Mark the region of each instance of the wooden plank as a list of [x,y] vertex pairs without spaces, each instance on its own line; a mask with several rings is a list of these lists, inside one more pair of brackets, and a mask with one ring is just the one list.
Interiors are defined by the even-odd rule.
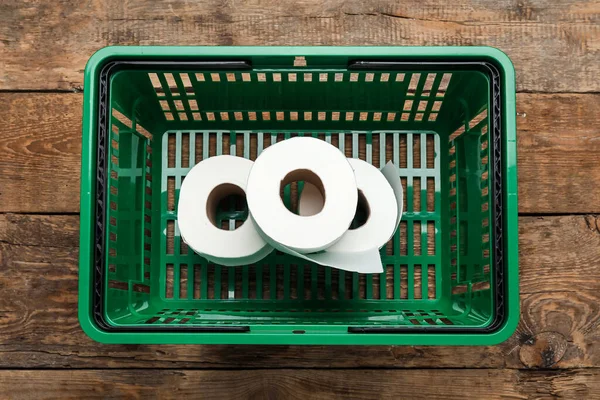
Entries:
[[100,345],[87,338],[77,322],[78,216],[4,215],[0,216],[0,287],[4,295],[0,297],[0,368],[321,368],[381,367],[390,368],[551,368],[596,367],[600,366],[600,270],[596,267],[600,262],[600,220],[591,216],[537,217],[520,217],[520,262],[522,318],[517,334],[500,346],[473,347],[375,346],[206,346]]
[[534,293],[542,291],[549,287],[557,291],[597,290],[600,286],[600,220],[599,216],[540,217],[519,218],[519,242],[521,293]]
[[[519,94],[517,98],[518,116],[519,206],[521,213],[571,213],[600,212],[600,203],[590,200],[600,197],[600,164],[596,161],[600,150],[600,120],[591,116],[600,115],[600,95],[559,95]],[[0,212],[68,213],[79,211],[79,181],[81,142],[81,94],[25,93],[1,93],[0,98],[0,119],[4,124],[0,139]]]
[[40,212],[77,212],[79,208],[79,184],[81,157],[82,95],[53,94],[3,93],[0,97],[0,119],[3,123],[0,139],[0,211]]
[[[596,92],[600,90],[598,54],[600,30],[600,12],[596,0],[566,0],[558,7],[544,0],[511,3],[485,0],[461,0],[444,5],[414,0],[400,3],[384,0],[367,2],[356,0],[334,0],[324,3],[317,0],[270,1],[225,3],[218,0],[191,2],[184,0],[170,1],[168,5],[140,0],[124,2],[117,0],[73,3],[67,0],[56,1],[44,0],[32,7],[26,2],[11,0],[3,4],[0,43],[0,90],[45,89],[79,90],[82,86],[84,65],[93,52],[106,45],[409,45],[492,45],[504,50],[513,60],[517,69],[517,88],[523,91],[566,92]],[[40,28],[39,21],[44,21],[44,29]]]
[[0,214],[0,243],[7,243],[14,246],[53,247],[72,249],[78,247],[79,231],[79,217],[66,215],[36,215],[10,214]]
[[588,370],[555,371],[483,370],[464,369],[414,370],[263,370],[215,371],[188,370],[137,370],[13,371],[0,371],[0,397],[20,399],[71,398],[178,398],[182,396],[208,398],[300,398],[323,399],[343,398],[364,399],[396,399],[404,396],[413,399],[462,399],[466,397],[487,399],[524,398],[595,398],[600,395],[600,371],[596,369]]
[[567,213],[600,211],[600,202],[593,199],[600,199],[600,163],[597,158],[600,153],[600,119],[593,116],[600,115],[600,95],[592,95],[588,97],[553,95],[517,95],[518,125],[517,129],[519,194],[519,212]]

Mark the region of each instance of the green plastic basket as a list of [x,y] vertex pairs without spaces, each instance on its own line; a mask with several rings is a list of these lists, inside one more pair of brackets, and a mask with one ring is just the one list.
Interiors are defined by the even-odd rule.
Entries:
[[[79,317],[84,331],[96,341],[112,343],[339,344],[495,344],[514,333],[519,317],[517,238],[517,206],[515,100],[514,66],[500,50],[482,47],[108,47],[94,54],[86,66],[83,132]],[[182,180],[193,165],[209,157],[225,153],[255,159],[264,148],[279,141],[302,135],[323,139],[340,148],[349,157],[358,157],[380,168],[390,159],[398,165],[405,190],[405,210],[400,228],[381,252],[385,273],[361,275],[318,266],[276,251],[256,265],[229,267],[214,265],[189,250],[178,235],[176,205]],[[238,206],[222,206],[218,216],[224,229],[235,229],[248,214]],[[302,185],[284,190],[284,201],[294,208]]]

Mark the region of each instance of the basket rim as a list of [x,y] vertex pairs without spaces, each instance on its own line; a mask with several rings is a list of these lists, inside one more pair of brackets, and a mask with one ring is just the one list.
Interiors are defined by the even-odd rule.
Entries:
[[[519,320],[519,303],[518,290],[508,291],[505,295],[505,316],[490,330],[479,329],[477,333],[461,331],[449,333],[448,329],[436,328],[425,335],[423,329],[413,328],[402,329],[402,334],[381,331],[376,335],[350,335],[346,332],[338,333],[299,335],[260,332],[261,328],[253,327],[252,335],[191,335],[188,329],[179,329],[175,332],[156,331],[159,335],[149,334],[139,335],[141,330],[118,332],[106,327],[91,313],[93,297],[102,296],[93,286],[94,256],[98,249],[94,241],[95,206],[97,190],[93,184],[103,177],[103,171],[98,171],[96,152],[97,133],[102,105],[101,98],[107,99],[108,85],[99,78],[103,70],[119,60],[128,60],[154,62],[197,58],[197,53],[207,57],[238,57],[264,55],[293,56],[300,54],[307,55],[332,55],[349,57],[353,54],[360,54],[360,58],[389,56],[406,63],[419,59],[430,60],[456,58],[469,61],[476,59],[494,66],[501,77],[499,91],[502,95],[500,123],[505,128],[499,132],[504,160],[500,168],[504,175],[505,186],[499,197],[504,200],[504,220],[500,229],[505,231],[505,241],[502,250],[505,254],[506,287],[518,288],[516,195],[516,143],[514,87],[514,69],[508,57],[499,50],[488,47],[226,47],[127,47],[115,46],[101,49],[91,57],[86,67],[85,77],[84,114],[81,193],[81,226],[79,316],[82,327],[87,334],[97,341],[111,343],[247,343],[316,344],[411,344],[491,344],[503,341],[513,333]],[[357,327],[358,331],[365,329]]]

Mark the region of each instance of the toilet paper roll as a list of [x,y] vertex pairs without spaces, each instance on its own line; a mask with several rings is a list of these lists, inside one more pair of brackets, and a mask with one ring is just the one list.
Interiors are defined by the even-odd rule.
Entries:
[[224,230],[217,227],[215,218],[219,201],[231,195],[246,197],[247,179],[253,165],[252,161],[238,157],[224,155],[209,158],[201,162],[192,168],[185,178],[181,186],[177,211],[179,231],[185,243],[195,252],[213,262],[227,266],[245,265],[255,263],[268,255],[273,249],[263,238],[257,230],[254,222],[250,215],[241,226],[234,230]]
[[[398,227],[402,213],[403,199],[403,192],[398,170],[392,162],[388,163],[382,171],[364,161],[357,159],[348,159],[355,173],[359,195],[359,206],[367,215],[366,222],[361,226],[355,229],[349,229],[339,241],[321,253],[309,256],[316,262],[334,266],[338,268],[350,271],[366,273],[374,273],[383,272],[379,249],[386,244],[393,235]],[[321,206],[323,199],[317,188],[310,184],[305,184],[299,200],[299,212],[301,216],[313,212]]]
[[[272,246],[290,254],[299,256],[326,249],[338,241],[347,230],[354,217],[358,196],[354,173],[345,156],[335,147],[322,140],[306,137],[296,137],[276,144],[263,151],[256,161],[248,178],[247,192],[248,208],[262,234]],[[317,214],[309,216],[296,215],[286,208],[280,196],[283,186],[295,181],[304,181],[312,184],[321,192],[324,202],[322,209]]]

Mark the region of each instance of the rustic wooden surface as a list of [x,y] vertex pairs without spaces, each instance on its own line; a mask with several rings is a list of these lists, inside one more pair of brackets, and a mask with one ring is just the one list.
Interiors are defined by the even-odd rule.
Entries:
[[[600,398],[600,140],[600,3],[596,0],[459,0],[440,5],[433,1],[277,0],[188,2],[176,0],[161,3],[132,0],[87,1],[5,0],[0,5],[0,256],[0,398],[153,397],[168,398],[176,396],[306,398],[357,397],[463,398],[466,394],[481,398]],[[93,51],[110,44],[315,45],[494,45],[507,52],[516,65],[518,91],[519,237],[522,316],[518,331],[504,344],[488,347],[214,346],[99,345],[82,333],[77,321],[78,215],[83,67]]]
[[[124,398],[165,399],[190,397],[235,399],[239,398],[300,399],[325,399],[338,398],[369,399],[376,398],[397,399],[400,393],[408,398],[445,399],[470,397],[490,399],[565,398],[592,398],[600,389],[600,375],[594,370],[546,371],[492,370],[478,369],[442,369],[438,370],[416,369],[404,371],[392,370],[303,370],[293,369],[218,371],[183,370],[113,370],[44,371],[0,371],[0,395],[4,398],[64,398],[66,391],[75,398],[93,399],[111,397]],[[22,387],[18,392],[13,387]]]

